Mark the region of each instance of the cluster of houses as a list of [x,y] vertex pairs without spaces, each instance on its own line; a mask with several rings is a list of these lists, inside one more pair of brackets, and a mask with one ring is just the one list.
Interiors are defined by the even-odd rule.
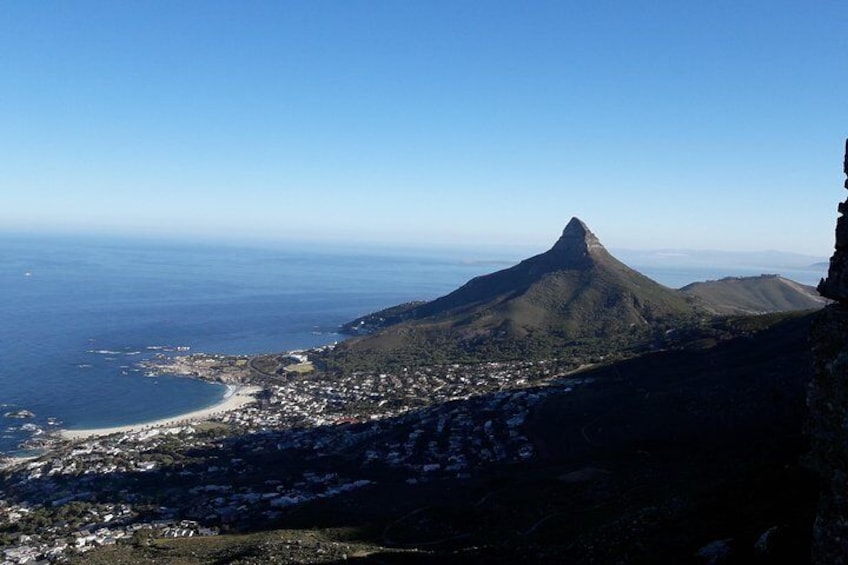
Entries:
[[[126,505],[119,505],[114,514],[110,512],[101,515],[96,508],[88,509],[92,519],[99,520],[62,536],[58,528],[50,527],[38,533],[22,534],[17,537],[16,542],[2,549],[0,565],[17,565],[56,562],[61,561],[71,553],[81,554],[98,548],[132,540],[141,532],[151,536],[171,538],[201,536],[213,536],[218,534],[218,529],[213,527],[205,527],[192,520],[159,520],[141,523],[127,523],[127,518],[132,514]],[[0,508],[0,514],[5,520],[30,510],[24,507],[11,509],[7,508]],[[3,517],[2,510],[9,511]]]
[[[365,488],[377,488],[387,471],[410,486],[439,477],[469,478],[480,465],[531,459],[536,449],[523,428],[530,413],[549,393],[566,391],[582,381],[564,377],[556,364],[523,362],[403,369],[395,373],[375,372],[342,376],[317,373],[289,373],[261,379],[264,390],[256,402],[213,418],[217,425],[200,428],[190,425],[118,434],[58,445],[45,455],[6,471],[0,494],[0,542],[5,563],[28,563],[38,559],[54,560],[69,551],[81,552],[130,539],[142,529],[167,538],[217,534],[220,528],[236,528],[259,521],[266,525],[283,516],[291,507]],[[58,518],[60,511],[74,501],[89,523]],[[336,470],[325,468],[335,458],[341,462]],[[240,357],[228,367],[245,368]],[[234,378],[244,383],[244,373],[233,371]]]

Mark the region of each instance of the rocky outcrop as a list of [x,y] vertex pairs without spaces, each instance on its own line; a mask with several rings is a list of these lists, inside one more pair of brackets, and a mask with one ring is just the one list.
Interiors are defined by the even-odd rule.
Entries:
[[[811,336],[814,371],[808,394],[810,417],[811,464],[821,479],[822,490],[813,531],[812,563],[835,565],[848,564],[848,217],[848,199],[838,207],[841,215],[837,221],[835,252],[830,262],[828,277],[819,284],[818,289],[822,295],[837,302],[825,307],[812,324]],[[846,157],[844,169],[848,176],[848,142],[846,142]]]
[[561,257],[561,260],[573,260],[587,257],[594,252],[602,252],[606,255],[606,250],[598,239],[585,224],[578,217],[573,217],[565,227],[561,236],[555,244],[550,252]]
[[[819,283],[818,288],[821,295],[848,305],[848,215],[848,198],[846,201],[839,204],[838,211],[841,215],[837,220],[835,243],[835,251],[830,261],[828,276]],[[848,176],[848,140],[846,140],[846,151],[843,166],[844,173]],[[848,180],[845,180],[845,188],[848,189]]]

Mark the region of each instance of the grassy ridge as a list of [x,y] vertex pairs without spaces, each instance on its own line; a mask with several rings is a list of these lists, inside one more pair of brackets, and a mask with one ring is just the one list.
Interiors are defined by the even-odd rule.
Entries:
[[699,298],[707,308],[718,314],[757,314],[781,311],[811,310],[823,307],[826,301],[813,287],[803,285],[777,275],[762,275],[758,277],[730,277],[719,280],[694,283],[682,288],[682,293]]

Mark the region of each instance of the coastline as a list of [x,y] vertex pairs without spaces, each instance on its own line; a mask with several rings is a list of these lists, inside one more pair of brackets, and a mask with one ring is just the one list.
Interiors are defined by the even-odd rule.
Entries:
[[4,470],[13,468],[24,463],[35,460],[40,456],[36,455],[16,455],[14,456],[0,456],[0,470]]
[[255,395],[263,388],[256,386],[243,386],[227,385],[228,389],[221,401],[208,407],[166,418],[135,424],[120,426],[83,429],[69,429],[61,430],[57,433],[62,439],[74,441],[121,433],[132,433],[154,428],[169,427],[207,420],[213,417],[237,410],[255,401]]

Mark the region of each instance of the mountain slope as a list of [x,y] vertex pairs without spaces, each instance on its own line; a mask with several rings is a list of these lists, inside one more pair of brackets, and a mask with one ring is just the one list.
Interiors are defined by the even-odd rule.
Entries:
[[762,275],[758,277],[729,277],[719,280],[694,283],[680,289],[685,293],[699,298],[705,307],[718,314],[758,314],[770,312],[805,310],[815,309],[823,307],[826,301],[813,287],[803,285],[777,275]]
[[478,319],[478,324],[489,329],[507,321],[517,328],[540,328],[565,327],[570,335],[578,335],[604,328],[644,323],[666,316],[691,312],[691,305],[682,297],[628,267],[611,256],[582,221],[574,217],[565,228],[561,237],[549,251],[526,260],[511,268],[476,278],[454,292],[415,309],[412,319],[451,319],[455,324]]
[[[437,342],[441,346],[455,345],[465,350],[485,348],[489,356],[504,348],[521,355],[531,353],[541,345],[578,339],[592,339],[629,334],[634,338],[704,313],[696,304],[697,300],[661,285],[628,267],[610,255],[597,238],[582,221],[573,217],[551,249],[504,270],[475,278],[452,293],[430,302],[404,305],[358,319],[342,328],[352,333],[374,333],[347,342],[341,347],[361,351],[370,349],[401,350],[414,343],[419,350]],[[493,348],[493,341],[501,344]]]

